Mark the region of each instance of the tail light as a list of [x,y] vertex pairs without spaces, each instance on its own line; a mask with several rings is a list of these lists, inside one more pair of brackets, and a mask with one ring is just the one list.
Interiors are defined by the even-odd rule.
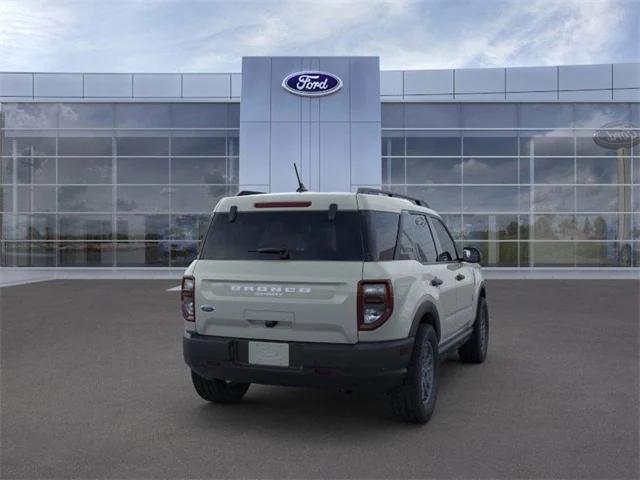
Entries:
[[372,330],[377,328],[381,325],[391,316],[393,309],[393,294],[392,285],[389,280],[369,280],[365,281],[360,281],[358,285],[358,330]]
[[184,320],[188,321],[195,322],[195,279],[191,276],[186,276],[182,278],[181,291],[181,309]]

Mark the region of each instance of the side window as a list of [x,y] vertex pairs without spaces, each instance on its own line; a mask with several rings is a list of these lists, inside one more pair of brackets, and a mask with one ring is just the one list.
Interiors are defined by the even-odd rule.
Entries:
[[458,256],[454,241],[447,230],[442,221],[436,218],[432,218],[432,224],[434,228],[434,232],[437,237],[440,244],[440,249],[438,257],[438,261],[448,261],[457,260]]
[[402,226],[399,239],[397,259],[402,260],[412,259],[423,263],[436,261],[436,251],[435,246],[426,217],[424,215],[403,213],[402,218]]

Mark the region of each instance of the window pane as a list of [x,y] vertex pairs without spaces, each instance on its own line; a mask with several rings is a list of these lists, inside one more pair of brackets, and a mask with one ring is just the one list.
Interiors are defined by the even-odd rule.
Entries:
[[179,212],[194,213],[199,212],[208,213],[212,212],[215,206],[220,199],[227,194],[227,188],[216,186],[201,187],[173,187],[172,208],[174,212]]
[[413,184],[434,184],[443,183],[458,184],[462,183],[462,167],[460,158],[407,158],[407,182]]
[[[2,156],[22,156],[26,157],[39,156],[54,156],[56,153],[56,140],[53,134],[48,137],[31,136],[11,137],[8,136],[2,139]],[[33,135],[41,135],[43,134],[34,132]],[[22,135],[29,135],[29,133],[22,133]]]
[[400,128],[404,127],[404,105],[401,103],[381,103],[381,124],[382,128]]
[[463,242],[464,246],[477,248],[481,254],[481,265],[487,267],[514,267],[518,266],[518,242]]
[[99,212],[108,212],[113,209],[112,192],[112,187],[108,186],[69,186],[65,187],[58,187],[58,209],[62,212],[88,212],[92,211]]
[[55,187],[51,186],[19,186],[17,189],[17,211],[22,212],[50,212],[55,211]]
[[60,137],[58,140],[58,154],[62,156],[105,156],[110,157],[112,154],[112,141],[111,137]]
[[548,132],[537,132],[537,136],[528,136],[525,131],[520,138],[520,155],[529,157],[532,156],[538,157],[543,156],[574,156],[574,139],[570,132],[563,134],[560,132],[552,132],[553,136]]
[[519,106],[520,112],[520,128],[569,128],[573,126],[573,105],[569,104],[534,104],[522,104]]
[[433,227],[433,233],[437,238],[439,242],[440,246],[438,253],[438,257],[444,253],[448,253],[451,260],[456,260],[458,256],[456,248],[455,243],[447,230],[444,225],[439,219],[435,218],[431,218],[431,224]]
[[465,158],[463,161],[463,176],[465,184],[472,184],[477,183],[481,184],[490,183],[494,184],[499,183],[507,183],[518,184],[518,158]]
[[518,147],[518,140],[516,137],[480,136],[465,136],[463,140],[463,148],[465,156],[506,156],[517,155]]
[[225,184],[230,183],[231,178],[228,177],[226,170],[227,164],[226,159],[222,158],[172,158],[171,167],[172,182],[176,184],[184,183],[187,184]]
[[117,217],[117,240],[160,240],[169,238],[169,215],[121,215]]
[[[17,182],[24,184],[45,183],[56,184],[55,158],[26,158],[20,157],[15,160],[17,167]],[[5,159],[10,166],[10,170],[13,171],[13,159]],[[13,179],[11,177],[3,179],[3,183],[12,183]]]
[[210,215],[178,215],[172,217],[170,234],[170,238],[176,240],[202,240],[207,231],[211,217]]
[[112,219],[111,215],[59,215],[59,237],[63,240],[111,240],[113,236],[112,229]]
[[2,265],[8,267],[54,267],[56,264],[56,257],[57,251],[55,243],[8,242],[3,242],[3,251]]
[[3,103],[2,111],[5,119],[5,128],[57,128],[58,124],[58,104],[40,103],[36,104],[30,103]]
[[396,213],[389,212],[367,211],[362,211],[360,216],[363,234],[366,239],[364,243],[364,257],[366,261],[382,261],[393,260],[399,221],[400,216]]
[[534,170],[534,183],[541,184],[549,183],[564,184],[574,184],[574,158],[536,158],[533,160]]
[[554,267],[573,267],[575,263],[575,244],[572,242],[531,242],[530,259],[534,266],[545,267],[545,266]]
[[581,267],[631,267],[631,262],[632,248],[630,243],[606,242],[584,242],[576,244],[576,266]]
[[171,104],[171,119],[173,127],[184,128],[222,128],[227,127],[227,104],[223,103],[211,103],[207,104],[189,103],[183,104]]
[[574,107],[576,127],[592,127],[597,129],[611,122],[623,122],[627,123],[631,122],[631,112],[630,105],[626,103],[612,104],[614,103],[598,103],[594,104],[584,103],[575,103]]
[[630,186],[578,186],[576,189],[576,195],[577,211],[588,212],[614,212],[619,210],[619,201],[620,197],[624,198],[626,196],[630,198],[631,189]]
[[610,157],[606,158],[577,158],[577,183],[596,183],[600,184],[607,183],[631,183],[630,161],[629,157],[614,158]]
[[445,136],[441,134],[443,136],[434,136],[434,134],[429,132],[412,132],[408,131],[406,141],[407,155],[414,156],[457,156],[461,155],[461,138],[457,136]]
[[177,137],[173,136],[171,144],[172,156],[223,156],[226,154],[226,136],[206,137],[200,137],[196,136],[188,137]]
[[534,225],[533,238],[537,240],[571,240],[575,238],[576,234],[576,218],[572,215],[535,215],[533,218]]
[[410,103],[404,103],[405,121],[404,126],[407,128],[459,128],[461,123],[460,118],[460,107],[456,104],[432,104]]
[[574,192],[574,187],[566,187],[533,187],[534,195],[533,210],[540,212],[571,212],[575,211]]
[[405,155],[405,139],[403,131],[398,132],[390,131],[386,131],[382,133],[382,156],[401,156]]
[[429,226],[426,217],[423,215],[410,214],[407,219],[410,224],[411,234],[415,240],[420,261],[425,262],[435,262],[437,255],[434,240]]
[[330,221],[324,211],[309,211],[264,211],[238,212],[235,220],[230,223],[227,213],[215,213],[202,252],[202,259],[221,260],[270,260],[281,261],[280,255],[272,255],[259,252],[261,248],[276,247],[285,249],[292,260],[363,261],[363,244],[357,211],[338,211],[334,220]]
[[454,240],[462,239],[463,236],[461,215],[457,214],[452,214],[450,215],[442,215],[445,224],[448,228],[450,232],[453,236]]
[[166,128],[170,127],[170,123],[169,104],[131,104],[119,103],[115,105],[115,126],[119,128]]
[[59,266],[64,267],[83,267],[87,266],[94,267],[109,267],[113,265],[113,245],[111,242],[101,243],[93,243],[71,242],[69,243],[59,243]]
[[[619,155],[619,149],[606,147],[596,144],[594,140],[594,135],[595,131],[576,131],[576,155],[583,156],[615,156]],[[630,148],[624,149],[625,155],[630,155]]]
[[405,166],[406,160],[403,158],[382,158],[382,171],[383,183],[400,184],[406,184],[405,171]]
[[116,265],[122,267],[143,267],[147,266],[162,267],[169,267],[169,258],[171,251],[170,246],[167,242],[149,243],[140,243],[125,242],[117,244]]
[[513,104],[461,104],[462,112],[463,126],[467,128],[495,128],[502,127],[506,128],[513,127],[517,127],[518,123],[517,116],[517,105]]
[[73,158],[58,158],[58,181],[62,184],[109,184],[113,182],[112,171],[112,158],[85,158],[75,157]]
[[518,240],[518,219],[517,215],[463,215],[464,234],[463,238],[467,239],[482,240]]
[[118,157],[117,162],[117,171],[118,183],[125,184],[164,184],[169,183],[169,158],[138,158]]
[[64,103],[60,105],[60,115],[59,120],[61,128],[70,128],[74,127],[87,128],[91,127],[110,128],[114,126],[114,105],[106,103],[102,104],[98,103],[94,104],[76,103]]
[[159,137],[119,137],[116,139],[117,145],[117,152],[119,156],[168,156],[169,152],[169,142],[168,137]]
[[464,198],[463,211],[468,212],[501,212],[510,211],[517,212],[519,209],[519,192],[518,187],[480,187],[466,186],[464,189]]
[[10,215],[4,214],[1,219],[2,231],[2,236],[3,240],[56,240],[56,220],[54,215]]
[[623,240],[630,239],[632,235],[631,228],[631,215],[591,214],[593,215],[576,215],[577,225],[577,233],[576,238],[582,240]]
[[156,186],[127,187],[119,186],[117,190],[117,210],[123,212],[168,212],[170,209],[170,187]]
[[198,252],[199,244],[198,242],[173,242],[169,244],[170,252],[170,266],[175,267],[187,267],[196,257]]
[[429,206],[440,213],[461,212],[461,187],[441,186],[411,186],[406,189],[408,195],[426,201]]

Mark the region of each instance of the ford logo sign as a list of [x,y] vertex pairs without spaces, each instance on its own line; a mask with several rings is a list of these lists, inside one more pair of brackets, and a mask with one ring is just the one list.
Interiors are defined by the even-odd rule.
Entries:
[[593,136],[594,142],[601,147],[610,149],[629,148],[633,145],[640,143],[640,132],[637,126],[623,122],[614,122],[605,125],[596,131]]
[[338,77],[330,73],[318,71],[306,71],[289,74],[283,81],[282,85],[284,89],[294,94],[304,96],[321,96],[330,94],[339,90],[342,86],[342,80]]

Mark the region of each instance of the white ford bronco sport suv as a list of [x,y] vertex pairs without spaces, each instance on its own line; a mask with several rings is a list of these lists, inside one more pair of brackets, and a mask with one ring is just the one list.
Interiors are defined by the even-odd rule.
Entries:
[[182,281],[181,300],[185,329],[182,348],[197,393],[207,401],[227,403],[240,401],[251,383],[294,386],[328,386],[342,389],[388,392],[393,410],[407,422],[427,423],[436,404],[438,363],[443,354],[457,350],[463,362],[482,363],[486,356],[489,330],[487,302],[478,249],[466,248],[460,253],[442,218],[420,200],[381,190],[361,189],[356,193],[311,193],[262,194],[247,191],[218,201],[197,259],[187,269]]

